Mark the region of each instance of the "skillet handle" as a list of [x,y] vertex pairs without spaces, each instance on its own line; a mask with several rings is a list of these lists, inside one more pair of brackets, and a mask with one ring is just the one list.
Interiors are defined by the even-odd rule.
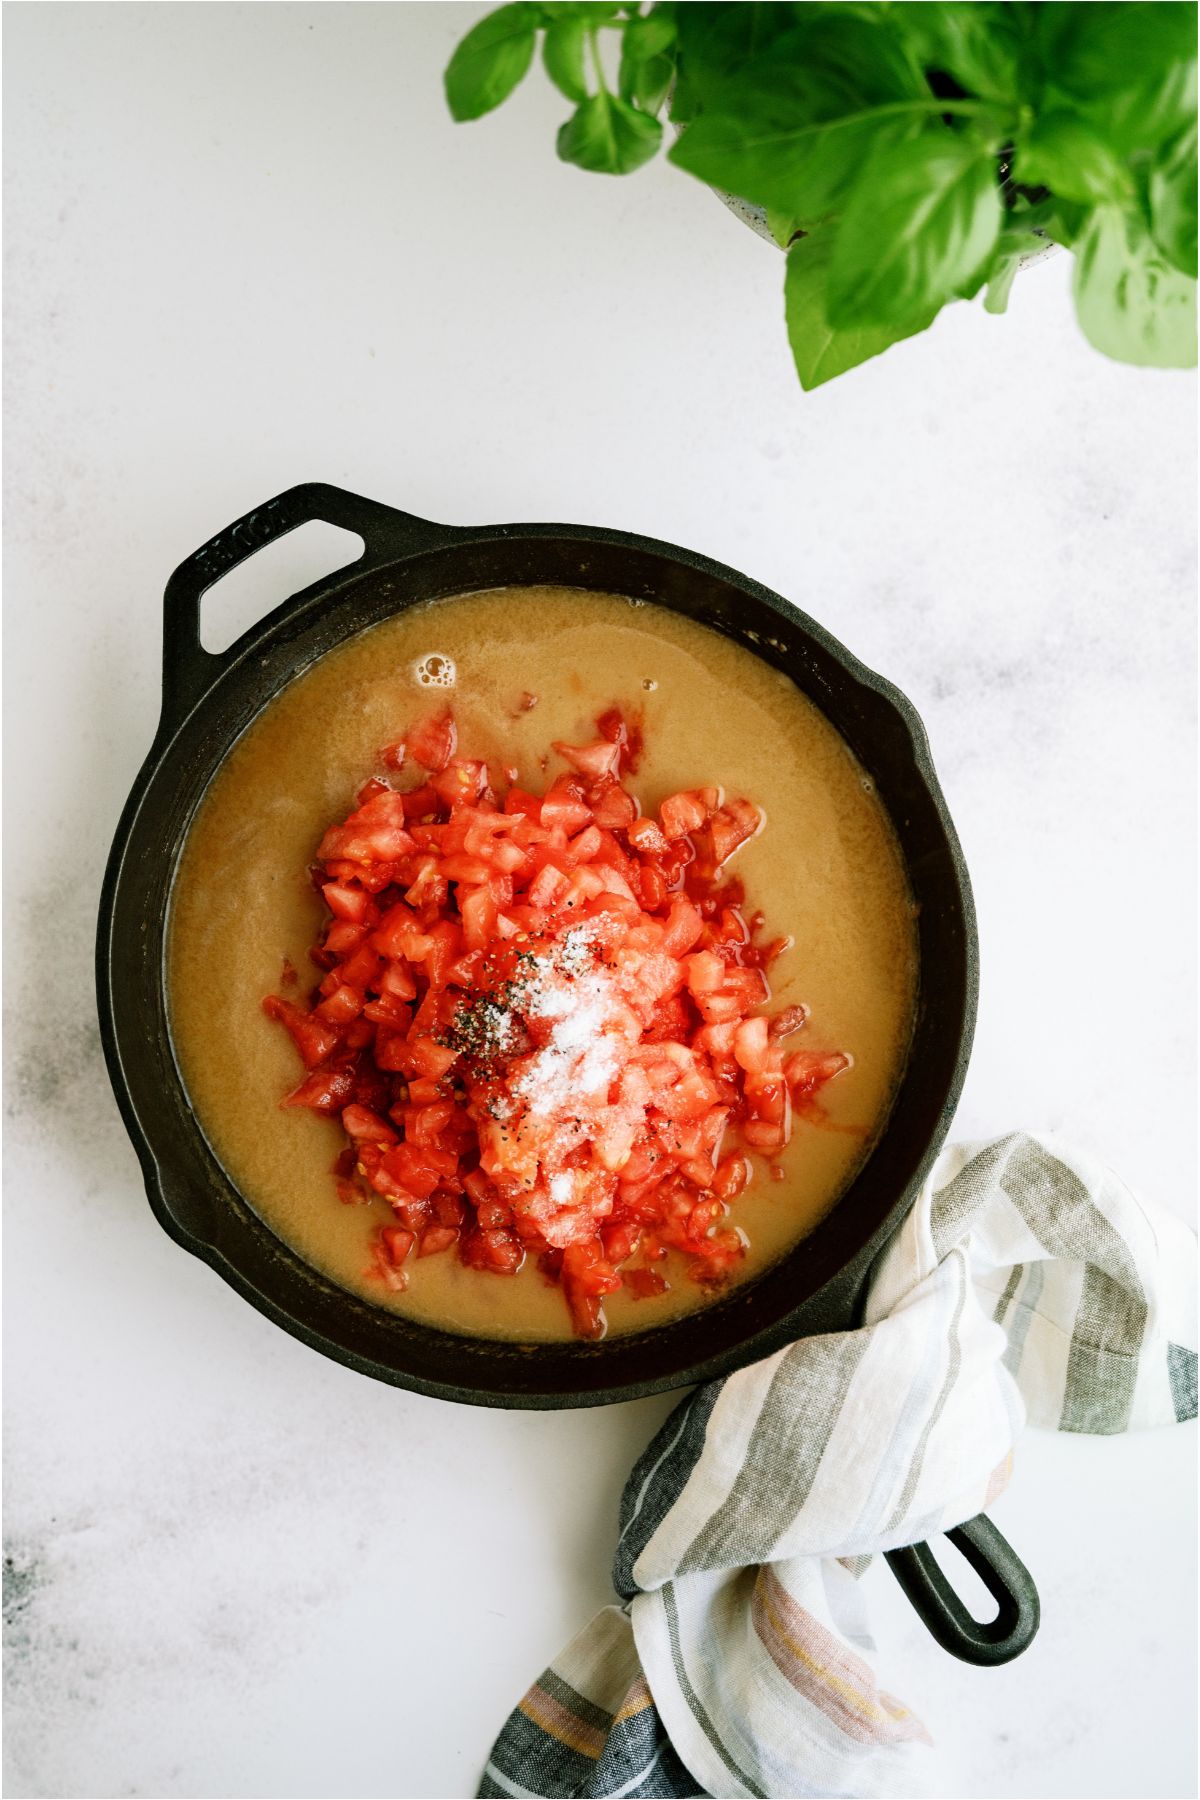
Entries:
[[885,1552],[891,1570],[933,1638],[947,1651],[965,1661],[983,1666],[996,1666],[1019,1656],[1030,1644],[1040,1623],[1040,1603],[1032,1577],[1000,1532],[982,1513],[946,1533],[1000,1604],[997,1618],[985,1624],[973,1618],[953,1588],[925,1542]]
[[176,726],[239,654],[240,641],[218,655],[204,649],[200,640],[200,605],[203,596],[221,577],[258,551],[301,525],[318,520],[355,532],[364,539],[364,555],[337,572],[340,578],[348,568],[358,569],[447,544],[458,535],[456,528],[433,523],[324,483],[308,483],[295,486],[258,507],[213,537],[174,570],[164,593],[163,669],[163,722]]

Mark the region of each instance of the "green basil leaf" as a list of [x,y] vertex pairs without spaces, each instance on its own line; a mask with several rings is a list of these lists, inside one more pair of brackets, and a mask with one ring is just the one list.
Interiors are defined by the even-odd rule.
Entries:
[[594,21],[610,19],[623,10],[619,0],[572,0],[543,0],[534,9],[542,15],[543,20],[551,22],[567,18],[590,18]]
[[1052,0],[1038,8],[1037,27],[1048,94],[1065,96],[1074,107],[1087,113],[1119,156],[1149,151],[1184,128],[1196,113],[1197,8],[1188,0],[1122,0],[1118,5],[1089,0],[1065,4]]
[[584,101],[558,132],[557,149],[560,159],[590,171],[620,174],[632,172],[654,156],[661,140],[662,127],[657,119],[636,109],[622,98],[603,90]]
[[765,104],[756,122],[752,112],[705,112],[689,126],[669,151],[669,159],[700,179],[754,203],[783,212],[807,224],[815,224],[835,211],[858,177],[872,151],[880,145],[897,146],[921,128],[924,119],[904,110],[895,113],[877,108],[836,118],[800,122],[782,95],[780,82],[773,82],[774,97],[779,104],[768,113]]
[[[1006,311],[1011,286],[1026,257],[1046,248],[1049,237],[1045,231],[1025,223],[1008,225],[1000,232],[986,275],[987,290],[983,310],[993,314],[1001,314]],[[1044,204],[1027,212],[1026,217],[1041,220],[1049,216],[1049,209]]]
[[936,306],[905,323],[835,328],[829,322],[826,305],[828,273],[832,247],[832,232],[827,228],[797,240],[788,251],[785,284],[785,310],[790,347],[802,387],[808,391],[862,363],[900,341],[926,329],[936,315]]
[[770,52],[713,92],[710,102],[672,148],[669,159],[703,180],[741,197],[812,223],[834,211],[876,145],[899,143],[937,117],[931,94],[918,70],[886,35],[858,18],[822,17],[778,42]]
[[993,266],[988,277],[984,308],[989,314],[1000,315],[1006,311],[1012,284],[1020,267],[1020,257],[1014,253],[1001,257]]
[[668,5],[658,5],[647,14],[637,16],[631,20],[625,32],[625,45],[636,60],[647,60],[671,51],[676,39],[676,21],[674,9]]
[[445,89],[450,113],[459,122],[481,117],[504,101],[528,71],[534,51],[540,7],[515,0],[486,15],[467,33],[455,50],[445,72]]
[[1016,179],[1029,186],[1044,186],[1061,198],[1091,205],[1133,196],[1133,184],[1127,161],[1118,157],[1095,125],[1076,113],[1058,109],[1039,118],[1017,149],[1015,168]]
[[1128,158],[1151,151],[1182,129],[1189,119],[1195,117],[1197,104],[1197,66],[1194,57],[1190,62],[1174,64],[1156,76],[1123,92],[1088,103],[1088,109],[1095,122],[1104,130],[1117,153]]
[[804,9],[797,30],[775,46],[771,59],[793,58],[804,65],[814,83],[818,97],[831,116],[870,105],[911,98],[929,102],[932,94],[919,63],[904,35],[892,29],[893,12],[876,21],[816,4]]
[[644,110],[656,113],[670,87],[675,71],[674,59],[670,54],[675,41],[675,22],[673,8],[660,5],[650,13],[633,18],[623,30],[618,82],[618,89],[623,98],[637,103]]
[[654,114],[658,112],[670,89],[675,73],[675,65],[668,55],[657,55],[637,65],[633,83],[633,98],[643,111]]
[[766,222],[772,236],[779,247],[786,249],[798,230],[798,224],[791,212],[766,207]]
[[948,297],[970,301],[977,297],[989,278],[989,268],[991,257],[973,270],[970,276],[965,278],[956,285]]
[[556,87],[570,100],[579,102],[587,98],[588,90],[585,72],[585,48],[587,29],[585,19],[577,16],[566,16],[552,22],[546,29],[543,46],[543,60],[547,74]]
[[1130,84],[1177,61],[1196,58],[1197,5],[1176,0],[1047,0],[1035,8],[1036,32],[1047,69],[1058,86],[1085,99],[1124,91]]
[[1148,367],[1191,367],[1197,362],[1196,282],[1165,262],[1135,213],[1112,206],[1096,208],[1077,242],[1074,288],[1077,315],[1084,334],[1096,349],[1120,361]]
[[1042,216],[1035,221],[1041,225],[1046,236],[1063,247],[1072,248],[1091,218],[1091,209],[1080,203],[1053,198],[1041,204],[1037,210]]
[[771,0],[743,0],[738,5],[709,2],[684,4],[675,8],[678,39],[677,78],[670,117],[681,124],[694,119],[709,103],[715,93],[753,59],[764,55],[797,23],[797,17],[807,11],[807,0],[798,5]]
[[971,281],[992,254],[1002,219],[995,158],[987,147],[945,131],[874,152],[850,197],[839,225],[829,273],[829,319],[836,326],[904,322],[928,308],[936,308]]
[[1007,3],[990,4],[987,0],[943,0],[938,4],[906,5],[893,10],[888,24],[902,31],[913,45],[924,69],[950,75],[966,92],[1009,105],[1016,101],[1021,90],[1021,14]]
[[1195,277],[1197,270],[1197,129],[1194,119],[1184,130],[1162,147],[1149,172],[1148,195],[1152,234],[1158,247],[1172,264],[1185,274]]

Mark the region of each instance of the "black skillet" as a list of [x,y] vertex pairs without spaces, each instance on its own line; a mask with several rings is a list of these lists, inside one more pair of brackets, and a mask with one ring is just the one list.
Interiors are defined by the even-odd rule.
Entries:
[[[323,484],[304,484],[271,500],[213,538],[175,571],[165,593],[162,713],[157,734],[118,824],[102,893],[96,954],[101,1035],[117,1100],[142,1167],[150,1203],[164,1229],[270,1318],[314,1348],[367,1375],[440,1398],[505,1408],[550,1408],[604,1404],[712,1380],[810,1334],[848,1329],[856,1323],[870,1265],[905,1216],[946,1135],[967,1066],[977,995],[977,943],[968,876],[917,714],[900,692],[859,663],[822,628],[768,589],[698,554],[629,534],[590,527],[523,525],[459,528],[426,521]],[[235,740],[288,681],[347,638],[419,601],[521,583],[552,584],[645,598],[727,635],[790,677],[836,727],[873,780],[898,835],[918,913],[920,989],[911,1058],[884,1132],[837,1208],[792,1256],[698,1315],[611,1342],[527,1346],[471,1339],[407,1321],[347,1293],[306,1264],[272,1234],[222,1170],[192,1112],[172,1050],[164,988],[166,925],[174,872],[194,811]],[[1001,1605],[997,1619],[982,1625],[966,1612],[925,1544],[891,1552],[888,1560],[934,1637],[954,1654],[979,1664],[1004,1662],[1025,1649],[1038,1625],[1038,1600],[1028,1573],[990,1522],[980,1516],[950,1534]],[[323,520],[361,535],[364,555],[286,601],[220,655],[201,648],[198,613],[203,592],[254,551],[310,520]]]

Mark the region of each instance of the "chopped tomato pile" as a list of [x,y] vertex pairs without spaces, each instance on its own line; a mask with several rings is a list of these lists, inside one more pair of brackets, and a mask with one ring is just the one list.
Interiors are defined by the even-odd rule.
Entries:
[[760,941],[762,918],[746,914],[742,884],[723,865],[761,826],[759,809],[712,786],[673,794],[646,817],[628,784],[642,748],[637,720],[614,708],[598,719],[596,742],[553,747],[567,766],[540,796],[513,784],[501,791],[484,761],[458,756],[455,720],[445,709],[381,752],[388,771],[416,774],[403,790],[380,778],[365,783],[355,811],[322,838],[313,875],[331,915],[310,955],[323,974],[306,1007],[274,994],[262,1006],[289,1031],[309,1073],[283,1103],[339,1118],[349,1143],[334,1168],[345,1204],[384,1197],[396,1219],[377,1233],[371,1275],[401,1289],[414,1259],[453,1251],[470,1269],[512,1276],[531,1255],[549,1280],[560,1283],[578,1336],[603,1335],[602,1297],[625,1285],[639,1298],[665,1292],[668,1251],[689,1279],[718,1288],[745,1253],[745,1239],[727,1217],[753,1173],[747,1150],[773,1160],[789,1141],[793,1116],[851,1059],[786,1047],[807,1016],[797,1005],[767,1016],[767,968],[789,940]]

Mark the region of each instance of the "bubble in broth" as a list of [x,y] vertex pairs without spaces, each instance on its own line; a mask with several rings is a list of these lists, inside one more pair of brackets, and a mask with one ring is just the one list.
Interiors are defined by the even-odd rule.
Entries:
[[420,659],[413,667],[414,676],[419,685],[429,688],[448,689],[454,687],[456,680],[456,666],[452,658],[437,653],[431,653]]

